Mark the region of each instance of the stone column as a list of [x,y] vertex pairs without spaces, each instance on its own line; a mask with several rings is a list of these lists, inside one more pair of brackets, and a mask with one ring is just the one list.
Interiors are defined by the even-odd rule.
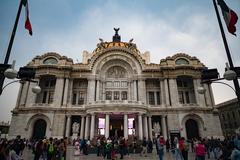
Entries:
[[100,100],[104,100],[102,101],[106,100],[106,94],[105,85],[105,81],[102,81],[102,94],[101,92],[102,96],[102,99]]
[[139,97],[139,101],[141,101],[146,104],[146,88],[145,81],[146,80],[143,79],[139,80],[138,87],[139,91],[138,89]]
[[95,116],[93,113],[91,116],[91,125],[90,130],[91,128],[90,133],[90,139],[91,141],[94,137],[95,125]]
[[131,93],[132,95],[131,90],[131,81],[128,81],[128,89],[127,100],[132,100],[131,97]]
[[87,139],[89,138],[89,120],[90,118],[88,114],[86,117],[85,129],[85,133],[84,138]]
[[84,137],[84,131],[85,117],[83,116],[81,116],[81,124],[80,135],[80,139],[83,139]]
[[52,106],[59,107],[60,107],[62,102],[63,97],[62,93],[63,93],[64,80],[63,78],[59,78],[59,77],[56,79],[56,83],[54,93],[54,97],[53,101],[54,105]]
[[165,102],[165,105],[168,106],[170,106],[169,95],[168,81],[166,78],[164,81],[164,89],[165,93],[164,91],[165,95],[164,93],[165,97],[164,95]]
[[100,82],[101,81],[97,80],[96,93],[96,101],[99,101],[100,97]]
[[95,80],[93,79],[88,79],[88,83],[87,96],[87,102],[90,103],[94,102],[95,92]]
[[166,118],[165,117],[167,116],[163,115],[161,118],[162,129],[162,133],[165,140],[166,140],[168,136],[167,133],[166,122]]
[[204,94],[207,107],[208,106],[212,106],[212,103],[211,96],[209,88],[209,84],[203,84],[203,86],[206,90],[206,92]]
[[67,106],[71,106],[72,105],[72,101],[73,87],[73,79],[69,79],[69,89],[68,87],[69,92],[68,90],[69,95],[67,99]]
[[133,86],[134,94],[133,92],[134,97],[133,100],[136,101],[137,101],[137,84],[135,79],[133,82]]
[[105,119],[105,138],[108,138],[109,136],[109,114],[106,114]]
[[160,105],[165,105],[166,104],[166,100],[164,94],[165,96],[164,82],[161,78],[160,81]]
[[67,104],[68,92],[69,84],[69,80],[67,77],[65,81],[64,93],[63,102],[63,106],[66,106]]
[[124,114],[124,138],[127,139],[128,139],[128,115],[126,114]]
[[197,90],[200,85],[200,79],[193,79],[194,89],[195,96],[196,100],[196,104],[197,104],[201,107],[206,106],[204,95],[205,94],[199,94]]
[[148,138],[148,127],[147,116],[145,114],[144,119],[144,136],[147,140]]
[[152,141],[153,136],[152,138],[152,122],[151,115],[149,115],[148,120],[148,124],[149,130],[148,128],[149,132],[149,137]]
[[71,121],[71,115],[67,115],[67,121],[66,126],[65,135],[66,137],[70,137]]
[[176,79],[169,79],[170,94],[171,96],[172,106],[176,107],[179,106],[179,98],[177,86]]
[[139,135],[138,133],[139,137],[139,140],[142,140],[143,138],[143,130],[142,123],[143,125],[142,120],[142,116],[140,113],[138,116],[138,125]]
[[32,88],[37,84],[29,82],[28,81],[28,86],[26,100],[25,106],[27,107],[31,107],[35,102],[36,96],[37,95],[32,92]]

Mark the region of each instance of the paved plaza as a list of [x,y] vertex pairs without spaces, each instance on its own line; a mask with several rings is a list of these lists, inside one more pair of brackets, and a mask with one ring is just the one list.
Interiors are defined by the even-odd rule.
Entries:
[[[68,149],[67,160],[103,160],[103,158],[101,157],[97,157],[96,154],[82,155],[78,156],[74,156],[73,153],[73,149],[72,147],[68,147]],[[153,149],[153,153],[150,154],[149,152],[147,155],[147,157],[143,157],[139,155],[141,154],[131,154],[128,156],[124,156],[124,159],[129,160],[159,160],[159,159],[155,151]],[[24,160],[32,160],[34,159],[34,155],[32,154],[31,150],[25,149],[23,155]],[[164,160],[175,160],[174,156],[172,154],[168,153],[166,153],[164,157]],[[188,155],[189,160],[195,160],[195,154],[191,152],[189,152],[189,157]],[[120,159],[120,155],[118,153],[118,158],[116,159]],[[214,160],[212,159],[206,159],[209,160]]]

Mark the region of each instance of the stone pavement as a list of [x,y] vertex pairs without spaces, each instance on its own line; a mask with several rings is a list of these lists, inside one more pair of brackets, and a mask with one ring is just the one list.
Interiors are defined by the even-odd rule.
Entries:
[[[70,153],[73,153],[73,149],[72,147],[68,147],[68,149],[67,160],[103,160],[103,158],[101,157],[97,157],[96,154],[92,154],[86,155],[75,156],[72,154]],[[151,153],[147,154],[147,157],[143,157],[139,155],[141,154],[131,154],[128,156],[124,156],[124,159],[127,160],[159,160],[159,159],[155,151],[153,150],[154,152],[150,154]],[[32,154],[31,150],[25,149],[23,153],[23,159],[26,160],[32,160],[34,159],[34,155]],[[168,153],[166,153],[164,157],[164,160],[175,160],[172,154]],[[189,153],[188,160],[195,160],[195,158],[194,153],[190,152]],[[118,159],[120,159],[120,155],[118,153]],[[208,160],[214,160],[212,159],[205,159]]]

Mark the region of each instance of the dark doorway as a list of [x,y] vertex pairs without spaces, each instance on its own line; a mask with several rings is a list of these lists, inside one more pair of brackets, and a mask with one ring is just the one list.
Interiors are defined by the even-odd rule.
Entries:
[[116,138],[123,137],[123,121],[122,117],[121,119],[116,119],[115,117],[110,119],[110,124],[109,133],[110,137],[114,137]]
[[47,124],[45,120],[41,119],[38,120],[34,123],[33,132],[32,138],[38,140],[38,139],[42,139],[44,138],[46,134],[46,130]]
[[198,125],[196,121],[192,119],[188,119],[185,124],[187,136],[187,139],[198,138],[199,138],[199,129]]

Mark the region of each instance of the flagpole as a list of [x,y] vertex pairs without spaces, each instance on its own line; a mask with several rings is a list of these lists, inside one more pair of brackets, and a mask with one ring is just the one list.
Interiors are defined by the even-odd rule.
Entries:
[[[219,25],[222,37],[226,52],[228,60],[230,67],[231,70],[235,69],[234,68],[233,62],[231,56],[228,45],[224,31],[221,20],[219,14],[218,8],[217,7],[216,0],[213,0],[213,2],[216,13]],[[238,102],[240,102],[240,90],[239,83],[237,78],[236,77],[233,81],[236,92],[236,97],[237,95]]]
[[[9,59],[13,43],[15,35],[16,32],[19,19],[22,8],[22,0],[20,0],[20,2],[16,18],[12,32],[8,47],[5,58],[4,63],[6,66],[8,63]],[[4,85],[4,80],[5,78],[3,74],[5,73],[1,73],[0,80],[0,96],[2,92],[3,83]]]

